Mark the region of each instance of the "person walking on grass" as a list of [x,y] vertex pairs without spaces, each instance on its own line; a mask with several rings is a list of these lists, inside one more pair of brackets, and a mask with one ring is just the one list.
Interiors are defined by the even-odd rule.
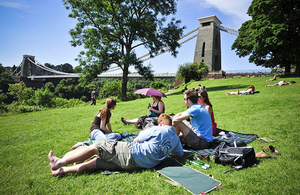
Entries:
[[[185,105],[189,108],[185,111],[177,114],[173,117],[173,126],[175,127],[175,131],[183,143],[192,148],[196,150],[209,148],[210,144],[213,140],[212,131],[212,124],[211,117],[207,110],[201,105],[197,103],[198,99],[198,93],[193,90],[188,90],[184,92],[184,99]],[[191,124],[185,120],[190,118]]]
[[91,93],[91,97],[92,103],[91,105],[96,105],[96,89],[95,87]]
[[[183,156],[183,149],[179,139],[176,134],[173,126],[171,126],[172,120],[170,116],[166,114],[161,114],[158,120],[159,125],[140,132],[133,142],[112,141],[102,140],[92,145],[77,151],[69,156],[61,158],[61,159],[53,155],[53,150],[49,151],[48,157],[50,164],[51,171],[53,176],[57,176],[66,173],[81,173],[85,171],[98,169],[103,170],[122,170],[127,171],[154,167],[171,154],[172,155]],[[97,154],[99,157],[84,163],[71,166],[66,166],[78,162],[82,162]]]

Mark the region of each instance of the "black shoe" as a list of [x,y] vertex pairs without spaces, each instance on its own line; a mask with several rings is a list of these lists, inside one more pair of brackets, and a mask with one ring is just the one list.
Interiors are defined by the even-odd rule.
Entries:
[[125,124],[123,125],[127,125],[127,124],[124,119],[125,118],[121,117],[121,121]]

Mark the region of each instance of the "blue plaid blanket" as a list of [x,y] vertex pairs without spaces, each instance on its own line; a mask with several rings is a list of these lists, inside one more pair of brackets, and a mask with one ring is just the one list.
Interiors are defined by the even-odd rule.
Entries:
[[[213,143],[215,143],[211,145],[211,148],[207,149],[197,150],[187,149],[187,150],[185,149],[186,152],[190,152],[195,154],[210,155],[216,146],[218,146],[219,143],[223,142],[227,142],[229,145],[234,143],[235,140],[237,144],[243,142],[247,144],[255,140],[258,136],[255,134],[245,134],[233,132],[236,135],[233,137],[229,137],[226,139],[222,138],[222,136],[213,136]],[[139,132],[134,132],[136,133],[128,133],[126,137],[122,139],[122,141],[127,142],[131,142],[135,139],[134,138],[138,136]],[[228,133],[228,131],[224,131],[224,132]]]

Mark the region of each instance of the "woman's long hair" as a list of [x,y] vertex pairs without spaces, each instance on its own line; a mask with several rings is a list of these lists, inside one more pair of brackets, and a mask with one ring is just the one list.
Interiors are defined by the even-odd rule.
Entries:
[[109,109],[116,105],[116,100],[113,98],[108,98],[106,101],[106,106],[102,108],[99,111],[101,119],[102,118],[106,116],[106,123],[108,123],[111,116],[111,113]]
[[203,97],[204,99],[205,97],[204,102],[212,108],[212,105],[209,100],[207,92],[204,90],[200,90],[199,95]]
[[249,85],[251,86],[247,89],[252,89],[253,92],[255,90],[255,87],[252,85]]

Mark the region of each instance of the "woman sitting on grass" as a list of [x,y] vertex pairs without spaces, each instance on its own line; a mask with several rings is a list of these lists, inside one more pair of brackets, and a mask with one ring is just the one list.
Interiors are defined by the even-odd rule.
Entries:
[[209,100],[207,92],[205,90],[201,90],[198,94],[198,103],[204,106],[204,107],[209,113],[211,117],[212,123],[212,125],[213,135],[217,135],[216,128],[217,130],[217,124],[215,122],[214,115],[212,107],[212,105]]
[[[99,141],[103,139],[106,140],[111,141],[120,140],[122,136],[118,133],[114,133],[112,130],[110,122],[111,115],[111,111],[115,109],[116,105],[116,100],[113,98],[108,98],[106,101],[106,106],[100,109],[98,113],[96,115],[90,129],[90,137],[92,142],[94,143]],[[80,146],[87,146],[89,145],[89,141],[84,141],[86,142],[79,142],[73,146],[72,145],[71,150],[76,148]]]
[[[165,107],[163,101],[161,101],[161,97],[157,96],[152,96],[153,102],[152,107],[150,103],[148,105],[149,113],[150,114],[146,116],[149,117],[159,117],[160,115],[160,114],[164,113],[165,109]],[[138,118],[129,120],[124,118],[125,117],[121,117],[121,120],[125,125],[129,124],[133,124],[138,122]]]
[[255,91],[255,87],[253,85],[249,85],[251,86],[245,91],[239,91],[239,89],[237,85],[236,84],[237,92],[225,92],[226,95],[246,95],[253,94]]

